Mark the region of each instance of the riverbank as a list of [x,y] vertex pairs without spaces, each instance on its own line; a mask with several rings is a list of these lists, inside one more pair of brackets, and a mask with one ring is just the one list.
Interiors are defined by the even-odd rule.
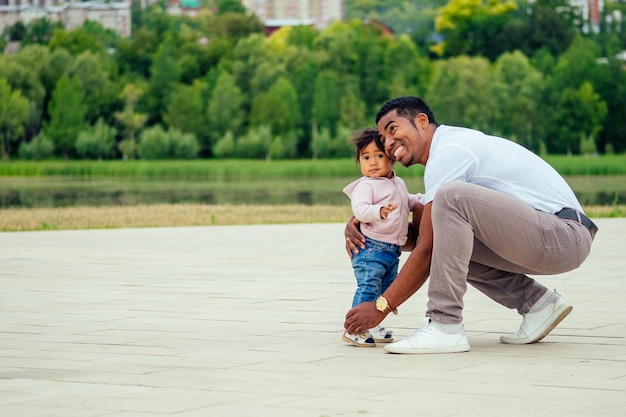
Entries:
[[70,230],[85,229],[104,229],[158,227],[209,226],[263,224],[331,223],[347,221],[351,214],[351,207],[347,204],[343,206],[319,205],[312,206],[298,205],[216,205],[194,204],[156,204],[152,205],[89,207],[39,208],[28,209],[24,208],[0,209],[0,231]]
[[[87,179],[101,177],[149,179],[184,179],[221,180],[269,178],[333,178],[354,176],[356,167],[354,159],[350,158],[330,159],[266,160],[242,159],[157,160],[134,160],[130,161],[114,160],[99,161],[89,160],[66,160],[30,161],[12,160],[0,164],[0,177],[47,177],[62,176]],[[546,155],[542,157],[563,176],[626,175],[626,154],[589,157],[581,155],[570,156],[564,155]],[[397,163],[394,168],[399,176],[406,178],[423,176],[424,167],[420,165],[404,167]]]
[[[105,229],[128,228],[206,226],[269,224],[328,223],[344,222],[351,216],[351,207],[347,204],[342,206],[328,205],[316,205],[312,206],[300,205],[216,205],[194,204],[157,204],[153,205],[92,207],[40,208],[29,209],[23,208],[0,209],[0,232],[50,230]],[[584,208],[590,218],[618,217],[626,217],[626,205],[615,206],[592,206]]]

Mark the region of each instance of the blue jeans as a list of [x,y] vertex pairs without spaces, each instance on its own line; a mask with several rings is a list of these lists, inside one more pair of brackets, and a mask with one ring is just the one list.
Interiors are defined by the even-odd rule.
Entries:
[[351,260],[358,287],[354,296],[352,305],[353,307],[364,302],[375,301],[391,284],[397,275],[399,262],[399,257],[401,253],[400,246],[376,240],[366,237],[365,247],[364,251],[360,249],[358,254],[354,254]]

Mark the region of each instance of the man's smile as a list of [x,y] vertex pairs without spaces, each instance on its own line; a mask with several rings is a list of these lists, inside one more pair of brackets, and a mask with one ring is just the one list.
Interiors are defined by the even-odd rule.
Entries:
[[403,145],[399,145],[393,152],[393,157],[395,160],[399,160],[399,158],[404,150],[405,149]]

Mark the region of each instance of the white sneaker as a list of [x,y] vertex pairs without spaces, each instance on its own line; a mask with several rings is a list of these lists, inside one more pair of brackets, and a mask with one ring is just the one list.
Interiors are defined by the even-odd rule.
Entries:
[[375,347],[376,343],[374,339],[368,331],[364,333],[358,334],[350,334],[345,330],[341,340],[358,347]]
[[432,321],[430,317],[426,317],[423,322],[422,326],[404,340],[386,345],[383,350],[392,353],[421,354],[434,353],[449,353],[470,351],[470,346],[461,324],[457,330],[452,332],[445,331],[442,326]]
[[573,306],[566,301],[561,295],[555,292],[558,298],[544,307],[543,309],[537,312],[527,313],[523,316],[523,320],[519,329],[515,334],[502,335],[500,338],[501,343],[515,344],[528,344],[536,342],[542,339],[550,333],[572,310]]
[[376,327],[369,329],[369,332],[377,344],[378,343],[389,343],[393,342],[393,332],[383,327],[377,325]]

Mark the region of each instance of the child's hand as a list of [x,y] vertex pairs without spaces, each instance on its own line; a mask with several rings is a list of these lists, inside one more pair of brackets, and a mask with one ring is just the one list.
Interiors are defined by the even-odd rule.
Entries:
[[390,203],[385,206],[381,207],[380,211],[380,215],[381,219],[386,219],[389,213],[390,213],[395,210],[398,206],[397,204]]

